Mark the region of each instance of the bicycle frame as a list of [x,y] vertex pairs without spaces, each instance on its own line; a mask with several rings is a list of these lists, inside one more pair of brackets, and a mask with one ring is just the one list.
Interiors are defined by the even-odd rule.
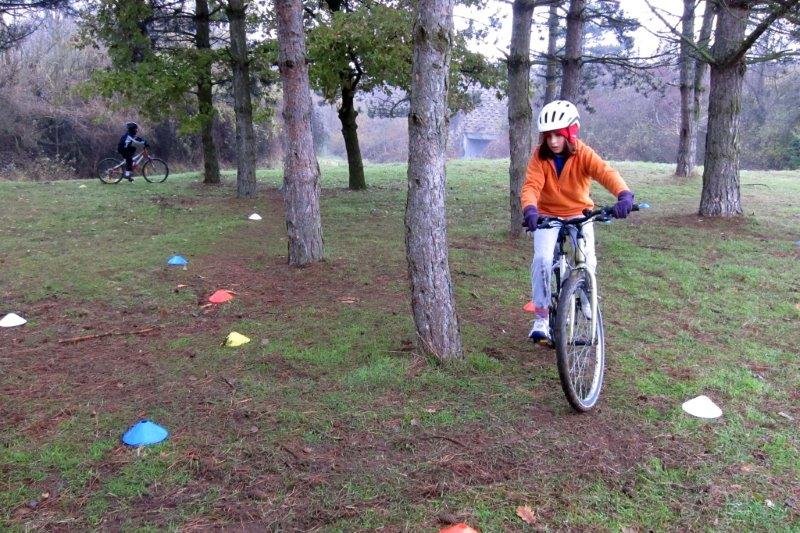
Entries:
[[[597,286],[595,273],[587,266],[585,248],[586,242],[583,232],[583,225],[590,222],[592,217],[582,223],[568,224],[558,219],[548,219],[549,227],[559,227],[559,233],[557,241],[558,251],[558,257],[559,281],[556,292],[553,296],[556,302],[561,289],[561,285],[565,283],[568,271],[577,271],[581,270],[585,272],[591,284],[590,291],[591,327],[591,345],[597,344],[598,303]],[[568,266],[566,244],[568,238],[572,240],[573,247],[572,254],[573,264]],[[574,306],[569,311],[571,315],[575,310]],[[574,233],[569,228],[575,228]],[[570,331],[570,338],[574,332]],[[570,320],[570,325],[575,321]]]
[[[557,218],[544,217],[540,219],[537,229],[558,228],[559,232],[557,243],[558,250],[557,256],[559,279],[552,299],[557,302],[561,287],[565,283],[568,270],[583,270],[586,274],[591,285],[589,289],[592,315],[591,320],[591,342],[593,346],[597,343],[598,329],[598,296],[596,276],[586,263],[585,244],[585,238],[583,234],[583,225],[596,220],[604,222],[609,221],[613,218],[613,211],[611,207],[603,207],[595,210],[585,210],[583,216],[565,220]],[[573,257],[574,265],[569,265],[566,259],[567,253],[565,247],[568,236],[573,244]],[[649,208],[649,204],[642,203],[632,205],[632,211]],[[571,309],[569,313],[574,313],[575,309]]]
[[[143,148],[142,152],[141,152],[133,157],[132,160],[133,167],[136,167],[140,165],[141,162],[142,166],[146,161],[150,159],[149,152],[147,148]],[[114,167],[115,169],[123,167],[125,165],[126,161],[123,159],[121,163]]]
[[[603,381],[605,361],[605,338],[597,279],[593,270],[587,262],[587,248],[586,225],[594,221],[610,221],[614,216],[614,207],[603,207],[596,210],[585,210],[582,216],[565,219],[545,217],[539,219],[536,230],[548,229],[551,233],[543,237],[552,242],[553,230],[557,230],[554,258],[552,266],[550,312],[555,318],[555,325],[550,321],[550,341],[556,352],[556,361],[562,388],[569,403],[577,412],[585,412],[593,408],[599,397]],[[650,207],[646,204],[633,204],[632,211]],[[568,246],[568,239],[573,246]]]

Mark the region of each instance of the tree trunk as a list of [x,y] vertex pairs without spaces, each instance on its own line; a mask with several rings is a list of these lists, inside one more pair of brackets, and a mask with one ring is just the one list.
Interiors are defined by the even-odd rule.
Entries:
[[[694,137],[692,141],[691,149],[694,154],[695,165],[697,163],[696,153],[697,155],[698,131],[702,106],[702,97],[706,89],[704,81],[709,64],[699,53],[695,60],[693,90],[692,116]],[[716,3],[712,1],[707,1],[704,13],[697,45],[706,50],[709,44],[713,26],[713,22],[716,15]]]
[[460,331],[449,267],[445,210],[446,178],[445,170],[448,123],[447,92],[453,25],[453,0],[419,0],[412,36],[414,44],[413,51],[411,97],[409,120],[408,194],[405,217],[406,251],[411,289],[411,306],[416,329],[424,351],[444,361],[463,357]]
[[[548,29],[548,42],[547,61],[545,75],[545,85],[544,103],[546,104],[556,99],[557,92],[558,72],[558,61],[556,56],[558,35],[559,31],[559,21],[558,10],[559,2],[554,2],[549,6]],[[512,40],[513,38],[513,27],[512,29]]]
[[196,27],[195,44],[200,53],[199,57],[200,65],[197,86],[198,109],[201,122],[201,134],[204,162],[204,184],[220,184],[220,178],[218,156],[212,133],[214,114],[212,86],[210,31],[209,9],[207,0],[196,0],[195,9],[195,19]]
[[717,62],[711,65],[708,119],[702,192],[699,213],[704,216],[733,216],[742,214],[740,198],[739,155],[739,125],[742,88],[746,67],[743,54],[737,59],[730,61],[723,60],[732,56],[744,40],[749,11],[747,2],[730,2],[719,10],[712,53]]
[[768,105],[766,82],[766,71],[768,64],[767,62],[758,62],[752,66],[751,74],[749,77],[751,81],[748,84],[753,107],[750,111],[750,115],[754,118],[755,128],[760,129],[765,125],[767,117],[767,103]]
[[580,95],[583,38],[584,28],[584,12],[586,0],[571,0],[567,16],[567,25],[565,45],[565,54],[562,60],[562,84],[560,98],[575,103]]
[[695,153],[693,149],[696,136],[692,110],[694,73],[694,56],[692,47],[690,43],[694,43],[694,30],[695,0],[684,0],[684,7],[682,19],[682,38],[680,46],[680,57],[679,61],[680,67],[680,122],[676,172],[677,177],[688,177],[692,174],[695,164]]
[[510,52],[508,60],[508,103],[510,158],[509,174],[510,178],[510,237],[516,238],[523,234],[520,190],[524,179],[528,161],[531,155],[531,143],[532,111],[530,101],[530,45],[532,16],[535,3],[531,0],[514,0]]
[[[357,131],[357,113],[354,103],[354,99],[361,73],[353,69],[342,74],[341,92],[342,96],[342,105],[338,111],[338,115],[342,126],[342,132],[348,160],[349,190],[366,190],[366,183],[364,174],[363,163]],[[340,0],[325,0],[332,13],[348,9],[348,2]],[[343,50],[343,54],[349,53],[347,50]]]
[[229,0],[226,11],[228,16],[231,40],[231,51],[233,71],[233,83],[234,105],[236,120],[237,178],[237,197],[253,197],[256,192],[256,174],[255,137],[253,128],[249,65],[247,50],[246,25],[245,20],[246,6],[243,0]]
[[302,22],[303,9],[301,0],[275,0],[275,6],[278,22],[279,59],[278,64],[282,80],[284,100],[283,113],[287,138],[284,165],[284,200],[288,238],[288,261],[291,266],[302,266],[323,259],[323,245],[320,214],[320,201],[319,168],[315,153],[311,128],[311,101],[304,33]]
[[342,125],[342,132],[345,144],[348,162],[349,178],[349,190],[362,190],[366,189],[366,185],[364,173],[363,162],[357,132],[357,122],[356,120],[358,113],[355,108],[354,102],[355,90],[352,81],[348,79],[342,83],[342,105],[338,111],[338,115]]

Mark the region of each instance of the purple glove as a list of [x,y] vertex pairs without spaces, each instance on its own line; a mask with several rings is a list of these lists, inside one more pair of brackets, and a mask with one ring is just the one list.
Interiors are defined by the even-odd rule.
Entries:
[[617,203],[613,206],[612,210],[614,218],[625,219],[632,210],[634,201],[634,194],[630,191],[626,190],[618,194]]
[[527,227],[528,231],[532,232],[536,230],[538,219],[538,210],[535,206],[531,205],[524,208],[523,212],[523,216],[524,220],[523,225]]

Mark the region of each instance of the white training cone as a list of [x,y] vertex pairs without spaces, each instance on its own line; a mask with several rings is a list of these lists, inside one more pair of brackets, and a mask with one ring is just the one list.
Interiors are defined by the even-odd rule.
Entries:
[[0,327],[12,327],[19,326],[24,324],[28,321],[15,313],[9,313],[3,317],[0,321]]
[[262,217],[256,213],[252,213],[248,218],[250,220],[256,220],[254,221],[262,220]]
[[700,418],[712,419],[720,417],[723,414],[721,410],[709,397],[702,395],[687,401],[682,404],[682,409],[690,415]]
[[86,185],[84,184],[80,184],[78,188],[86,188]]

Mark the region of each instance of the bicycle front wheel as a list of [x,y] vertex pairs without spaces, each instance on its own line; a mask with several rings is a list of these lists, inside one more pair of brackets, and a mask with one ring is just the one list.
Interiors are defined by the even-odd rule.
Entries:
[[165,181],[169,174],[169,170],[165,161],[155,158],[150,158],[144,165],[142,169],[142,173],[146,181],[150,183],[160,183]]
[[123,176],[123,171],[124,161],[118,160],[114,158],[104,158],[97,165],[97,174],[102,183],[114,184],[119,182]]
[[594,342],[592,339],[591,314],[591,280],[584,270],[573,271],[567,279],[560,293],[555,328],[555,343],[558,370],[562,388],[569,403],[576,411],[584,412],[593,408],[598,401],[603,382],[605,349],[602,316],[598,305],[597,314],[597,328]]

